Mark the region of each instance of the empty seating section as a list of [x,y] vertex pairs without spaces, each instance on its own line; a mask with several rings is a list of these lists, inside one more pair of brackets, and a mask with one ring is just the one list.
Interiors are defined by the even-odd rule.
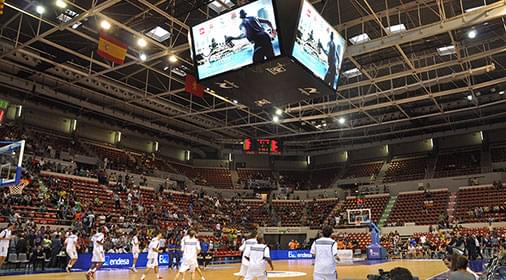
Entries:
[[305,187],[309,185],[311,175],[309,171],[297,170],[281,170],[283,171],[279,171],[280,179],[280,181],[284,186],[294,188],[307,188]]
[[475,149],[464,150],[457,152],[440,152],[436,163],[435,176],[436,178],[443,177],[456,176],[472,174],[480,173],[481,171],[480,159],[481,155],[481,151],[477,148]]
[[503,147],[495,147],[491,148],[491,156],[492,162],[505,162],[506,160],[506,146],[501,146]]
[[384,182],[392,182],[413,180],[424,179],[425,177],[426,169],[430,161],[428,158],[422,157],[416,157],[418,158],[400,159],[395,159],[391,161],[385,174]]
[[317,169],[312,171],[311,178],[312,187],[315,188],[321,187],[322,188],[326,188],[331,187],[331,186],[335,181],[338,174],[341,169],[342,168],[326,168],[324,169]]
[[107,168],[117,170],[123,171],[127,171],[131,167],[134,165],[125,151],[116,148],[99,145],[91,144],[86,145],[95,153],[96,153],[99,158],[99,160],[104,161],[107,157]]
[[230,170],[226,168],[207,168],[203,167],[199,168],[181,164],[175,163],[169,163],[177,172],[186,176],[191,180],[197,184],[201,185],[217,187],[217,188],[232,189],[233,187]]
[[492,218],[495,221],[505,221],[506,219],[505,213],[506,213],[505,207],[506,195],[506,189],[502,188],[498,188],[491,186],[482,186],[478,187],[464,187],[458,190],[454,217],[455,216],[460,222],[470,222],[487,221]]
[[378,161],[380,162],[359,163],[353,164],[349,166],[344,176],[342,177],[346,178],[350,178],[369,177],[374,174],[374,175],[378,174],[378,173],[383,165],[383,161]]
[[380,219],[387,204],[390,198],[389,194],[382,194],[380,195],[369,195],[364,197],[361,204],[359,204],[359,200],[355,197],[351,197],[347,198],[343,206],[342,211],[350,210],[355,209],[371,209],[371,217],[373,222],[377,223]]
[[245,181],[249,179],[263,179],[272,178],[273,176],[272,171],[269,169],[260,169],[242,168],[238,168],[237,171],[240,180]]
[[387,224],[408,223],[414,223],[417,225],[424,225],[437,224],[440,215],[447,212],[449,198],[449,194],[448,190],[437,190],[424,193],[423,191],[408,193],[400,193],[397,198],[396,202],[388,219]]

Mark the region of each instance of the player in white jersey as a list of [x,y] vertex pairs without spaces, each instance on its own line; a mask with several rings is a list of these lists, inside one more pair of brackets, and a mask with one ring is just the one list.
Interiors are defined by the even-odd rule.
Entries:
[[336,265],[339,260],[336,242],[332,239],[330,237],[333,232],[333,228],[329,226],[325,226],[322,230],[323,237],[320,238],[314,241],[312,245],[310,250],[311,254],[315,256],[315,260],[313,278],[315,280],[336,280],[337,278]]
[[70,273],[73,266],[76,262],[78,258],[77,249],[78,245],[77,244],[78,240],[78,236],[76,234],[76,230],[72,230],[70,234],[66,239],[64,243],[66,246],[66,252],[69,258],[69,261],[66,270],[69,274]]
[[135,232],[132,234],[133,236],[131,240],[131,252],[133,256],[133,262],[131,270],[134,272],[137,272],[136,267],[136,266],[140,251],[140,247],[139,246],[140,242],[139,241],[136,233]]
[[260,280],[267,280],[267,269],[266,264],[268,263],[273,271],[273,265],[270,256],[270,250],[268,246],[264,244],[265,242],[263,236],[259,235],[256,237],[258,244],[251,245],[250,247],[245,249],[244,256],[249,262],[249,266],[244,280],[251,280],[255,279]]
[[[175,279],[179,279],[179,276],[183,276],[184,273],[188,271],[191,272],[191,279],[193,279],[194,274],[195,270],[199,270],[197,257],[201,249],[199,240],[196,237],[196,232],[192,230],[189,231],[189,236],[183,238],[181,242],[181,249],[183,252],[183,256],[181,265]],[[200,274],[203,280],[204,278],[200,270]]]
[[157,275],[157,279],[164,279],[159,275],[158,264],[158,254],[161,252],[159,248],[160,246],[160,241],[162,237],[162,233],[158,233],[150,242],[148,249],[147,263],[147,267],[145,271],[141,277],[141,280],[144,280],[146,276],[150,271],[152,268]]
[[256,237],[256,232],[252,232],[249,239],[243,241],[239,249],[239,251],[243,254],[240,268],[239,277],[240,278],[244,278],[246,275],[248,269],[249,263],[249,261],[245,258],[244,253],[247,248],[258,243]]
[[93,236],[92,236],[91,240],[93,243],[93,245],[92,264],[86,275],[88,280],[89,279],[94,279],[95,277],[95,273],[103,264],[105,260],[105,255],[104,246],[103,248],[105,241],[105,233],[106,229],[101,227],[97,231],[97,233]]
[[8,228],[6,228],[0,232],[0,267],[1,267],[5,260],[8,254],[9,245],[10,241],[12,238],[12,231],[16,225],[9,223],[7,227]]

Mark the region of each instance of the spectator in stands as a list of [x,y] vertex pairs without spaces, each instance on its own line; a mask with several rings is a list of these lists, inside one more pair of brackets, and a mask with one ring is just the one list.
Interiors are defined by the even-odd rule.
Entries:
[[449,280],[475,280],[479,278],[473,273],[469,271],[468,264],[468,259],[464,256],[456,256],[453,262],[454,267],[452,267],[450,275],[448,279]]
[[388,279],[393,280],[412,280],[414,279],[411,273],[408,269],[400,267],[398,267],[393,269],[392,269],[389,274],[390,278]]
[[45,254],[43,249],[41,245],[39,245],[34,248],[34,249],[31,256],[31,262],[33,266],[34,271],[38,270],[37,269],[37,265],[40,264],[42,272],[43,271],[45,270]]

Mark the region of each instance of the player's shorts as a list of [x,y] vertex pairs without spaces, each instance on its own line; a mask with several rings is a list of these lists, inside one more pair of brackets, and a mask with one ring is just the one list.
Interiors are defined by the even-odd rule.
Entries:
[[179,271],[182,272],[191,271],[189,272],[194,272],[195,270],[198,266],[198,262],[195,260],[193,261],[183,261],[180,267]]
[[334,274],[328,274],[314,273],[313,276],[313,280],[337,280],[337,272],[332,273]]
[[92,262],[97,263],[101,263],[105,262],[105,255],[104,251],[97,251],[95,250],[93,251]]
[[260,280],[266,280],[268,279],[266,270],[262,272],[260,271],[253,271],[249,269],[248,268],[248,272],[247,272],[245,277],[243,278],[246,280],[255,280],[253,279]]
[[139,253],[141,253],[137,250],[132,250],[133,259],[134,258],[138,258],[139,257]]
[[66,252],[70,259],[78,259],[78,255],[76,250],[74,249],[67,249]]
[[8,253],[8,251],[9,247],[7,246],[0,246],[0,257],[7,257]]
[[158,266],[158,257],[154,258],[149,258],[147,261],[147,268],[153,268]]
[[241,263],[240,269],[239,276],[245,277],[247,273],[248,269],[248,265],[242,264]]

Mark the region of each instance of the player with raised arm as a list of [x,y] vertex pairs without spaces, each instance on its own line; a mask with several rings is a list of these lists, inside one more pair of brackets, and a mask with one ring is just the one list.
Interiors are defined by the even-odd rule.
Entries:
[[[197,260],[198,255],[201,250],[200,243],[196,236],[196,232],[193,230],[189,230],[189,236],[184,237],[181,242],[181,248],[183,252],[183,256],[181,265],[179,270],[175,278],[176,280],[183,276],[184,273],[188,271],[191,273],[190,279],[195,279],[193,278],[195,270],[199,270],[198,265],[198,258]],[[201,271],[198,271],[202,279],[204,279]]]
[[139,243],[140,245],[140,243],[138,239],[137,234],[135,231],[132,235],[131,244],[131,252],[133,257],[133,261],[131,269],[133,272],[137,272],[136,267],[136,266],[140,251]]
[[270,255],[270,250],[268,246],[264,244],[265,242],[263,236],[259,235],[256,237],[258,243],[251,246],[245,249],[244,256],[249,262],[248,269],[244,280],[251,280],[255,279],[260,280],[267,280],[267,269],[266,264],[269,263],[271,270],[275,270],[274,269]]
[[65,239],[64,244],[65,246],[66,244],[66,252],[69,257],[69,261],[66,270],[69,274],[70,273],[72,268],[76,262],[78,258],[77,250],[78,244],[77,246],[78,240],[77,232],[75,229],[71,231],[69,236]]
[[318,43],[318,48],[322,50],[326,54],[327,58],[328,68],[326,74],[324,78],[325,83],[326,83],[333,88],[336,81],[337,69],[340,59],[340,45],[336,45],[334,41],[334,32],[331,31],[329,41],[326,50],[322,45],[320,41]]
[[104,252],[105,234],[106,230],[104,227],[100,227],[99,229],[98,227],[96,234],[92,236],[91,240],[93,244],[92,264],[86,275],[88,280],[89,279],[95,279],[95,273],[103,264],[105,260],[105,250]]
[[10,241],[12,238],[12,230],[14,230],[15,225],[11,223],[9,223],[6,228],[1,231],[0,234],[0,267],[1,267],[5,260],[8,254],[9,247]]
[[337,244],[331,237],[333,230],[331,226],[325,226],[322,230],[323,237],[320,238],[314,241],[312,245],[310,250],[311,254],[315,256],[315,260],[313,276],[313,280],[334,280],[338,279],[336,269],[337,261],[339,261],[338,253]]
[[[275,56],[271,40],[278,35],[273,25],[269,20],[253,16],[247,16],[247,14],[244,10],[240,10],[239,15],[242,21],[239,27],[241,31],[241,35],[235,37],[231,36],[225,36],[225,41],[229,46],[233,40],[238,40],[246,38],[252,43],[254,43],[253,56],[253,63],[262,62]],[[263,28],[262,24],[267,24],[270,28],[270,34]]]
[[161,252],[160,247],[160,241],[162,237],[162,233],[158,232],[156,236],[151,240],[149,245],[148,247],[147,266],[145,272],[141,275],[141,280],[144,280],[146,276],[150,271],[152,268],[156,274],[157,279],[164,279],[159,275],[158,264],[158,254]]
[[253,245],[257,244],[258,243],[256,237],[256,232],[252,232],[249,236],[250,238],[244,241],[243,242],[240,247],[239,250],[242,254],[241,267],[240,265],[239,279],[245,277],[248,269],[249,263],[250,262],[246,259],[244,254],[246,250],[247,249]]

